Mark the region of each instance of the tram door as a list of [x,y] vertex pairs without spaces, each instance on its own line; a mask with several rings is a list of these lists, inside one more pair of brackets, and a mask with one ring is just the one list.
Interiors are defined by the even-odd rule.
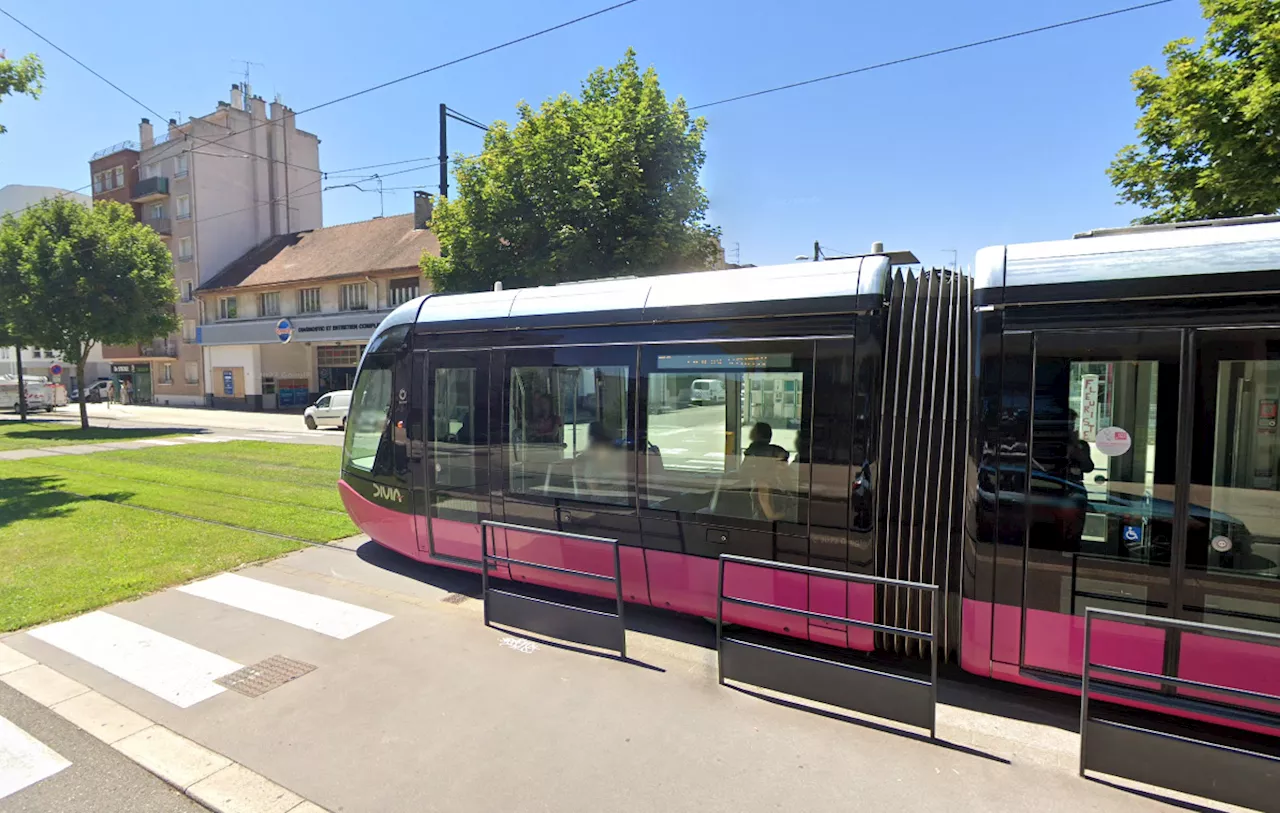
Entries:
[[[1192,443],[1185,565],[1179,592],[1180,613],[1189,620],[1280,634],[1280,426],[1280,329],[1197,330],[1193,343],[1194,380]],[[1280,648],[1183,633],[1178,646],[1178,675],[1191,679],[1265,693],[1280,694]]]
[[[1028,669],[1078,676],[1081,670],[1085,609],[1093,607],[1164,616],[1174,613],[1172,555],[1175,541],[1179,398],[1183,330],[1140,331],[1039,331],[1007,337],[1000,443],[984,455],[982,479],[994,491],[1000,539],[1005,551],[1022,549],[1022,567],[1003,571],[1006,612],[996,616],[996,657]],[[1144,670],[1161,670],[1166,660],[1164,631],[1136,625],[1095,624],[1093,647],[1095,662]],[[1009,583],[1020,574],[1022,585]]]
[[[424,456],[427,488],[425,517],[418,516],[419,523],[429,523],[429,527],[419,527],[418,545],[433,557],[449,557],[478,562],[481,555],[480,522],[492,518],[490,479],[489,415],[490,393],[489,353],[481,351],[431,351],[426,355]],[[503,536],[499,532],[497,538],[499,547]]]

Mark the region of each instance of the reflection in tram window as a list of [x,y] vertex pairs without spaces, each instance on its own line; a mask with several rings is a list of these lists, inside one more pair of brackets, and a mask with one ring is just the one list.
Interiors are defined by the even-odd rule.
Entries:
[[[716,364],[672,366],[692,356],[663,354],[656,360],[659,371],[648,374],[647,438],[658,452],[647,456],[647,505],[681,512],[790,523],[799,522],[801,503],[808,493],[808,450],[805,440],[806,371],[813,362],[784,353],[707,354]],[[735,366],[767,369],[731,370]],[[712,374],[702,369],[719,369]]]
[[435,368],[432,383],[433,395],[430,416],[430,460],[434,467],[433,516],[478,523],[481,503],[465,494],[474,493],[482,482],[486,461],[483,452],[487,443],[485,422],[477,410],[477,372],[475,368]]
[[1280,463],[1280,442],[1277,438],[1277,406],[1280,402],[1280,361],[1223,361],[1218,363],[1213,446],[1212,486],[1192,485],[1193,526],[1198,505],[1203,506],[1201,524],[1207,519],[1207,532],[1189,534],[1189,543],[1201,546],[1190,558],[1211,570],[1223,570],[1275,579],[1280,577]]
[[344,449],[345,465],[367,472],[378,468],[380,450],[386,455],[389,451],[391,439],[387,431],[392,389],[392,355],[375,354],[367,357],[355,386],[350,405]]
[[512,367],[510,372],[509,419],[510,434],[508,456],[510,492],[553,498],[565,498],[624,505],[631,504],[633,491],[630,459],[631,437],[628,407],[631,368],[623,366],[592,367]]

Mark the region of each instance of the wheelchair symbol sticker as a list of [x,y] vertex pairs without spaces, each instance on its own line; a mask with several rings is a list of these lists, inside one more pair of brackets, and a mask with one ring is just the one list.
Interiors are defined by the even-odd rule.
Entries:
[[1141,526],[1124,526],[1123,531],[1123,540],[1126,542],[1140,542],[1142,539],[1142,530]]

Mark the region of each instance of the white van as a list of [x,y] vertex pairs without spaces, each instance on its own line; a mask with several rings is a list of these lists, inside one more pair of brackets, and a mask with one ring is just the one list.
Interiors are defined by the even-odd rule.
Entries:
[[691,404],[711,404],[724,403],[726,399],[724,383],[722,379],[698,379],[693,381],[690,396]]
[[304,411],[304,420],[308,429],[316,429],[323,426],[344,428],[352,394],[351,389],[327,393]]

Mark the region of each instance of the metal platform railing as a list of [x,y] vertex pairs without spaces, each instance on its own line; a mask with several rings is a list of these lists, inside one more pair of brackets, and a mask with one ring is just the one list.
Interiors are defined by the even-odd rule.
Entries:
[[[725,554],[719,557],[716,628],[719,682],[722,686],[727,679],[928,729],[931,737],[936,737],[938,638],[938,587],[934,585]],[[776,648],[724,635],[724,603],[863,628],[929,642],[930,680],[922,679]],[[725,564],[736,564],[836,580],[919,591],[930,596],[930,631],[926,632],[724,595]]]
[[[1090,700],[1099,683],[1131,699],[1139,699],[1151,705],[1231,719],[1238,716],[1242,721],[1268,724],[1280,729],[1280,696],[1139,670],[1092,662],[1092,633],[1095,619],[1280,647],[1279,634],[1096,608],[1085,609],[1084,650],[1082,672],[1080,726],[1081,737],[1079,775],[1091,770],[1226,803],[1267,811],[1280,811],[1280,757],[1140,726],[1101,719],[1091,714]],[[1276,706],[1276,711],[1169,693],[1168,689],[1189,689],[1221,697]],[[1136,687],[1130,681],[1140,681],[1159,685],[1161,690]],[[1093,674],[1121,677],[1125,682],[1092,678]]]
[[[541,633],[552,637],[617,651],[626,659],[625,615],[618,540],[487,520],[481,523],[481,562],[484,622],[487,627],[493,622]],[[616,596],[616,613],[609,613],[491,588],[490,563],[501,563],[566,574],[579,578],[614,583]],[[539,534],[613,546],[613,576],[495,555],[489,552],[489,529],[499,529]]]

